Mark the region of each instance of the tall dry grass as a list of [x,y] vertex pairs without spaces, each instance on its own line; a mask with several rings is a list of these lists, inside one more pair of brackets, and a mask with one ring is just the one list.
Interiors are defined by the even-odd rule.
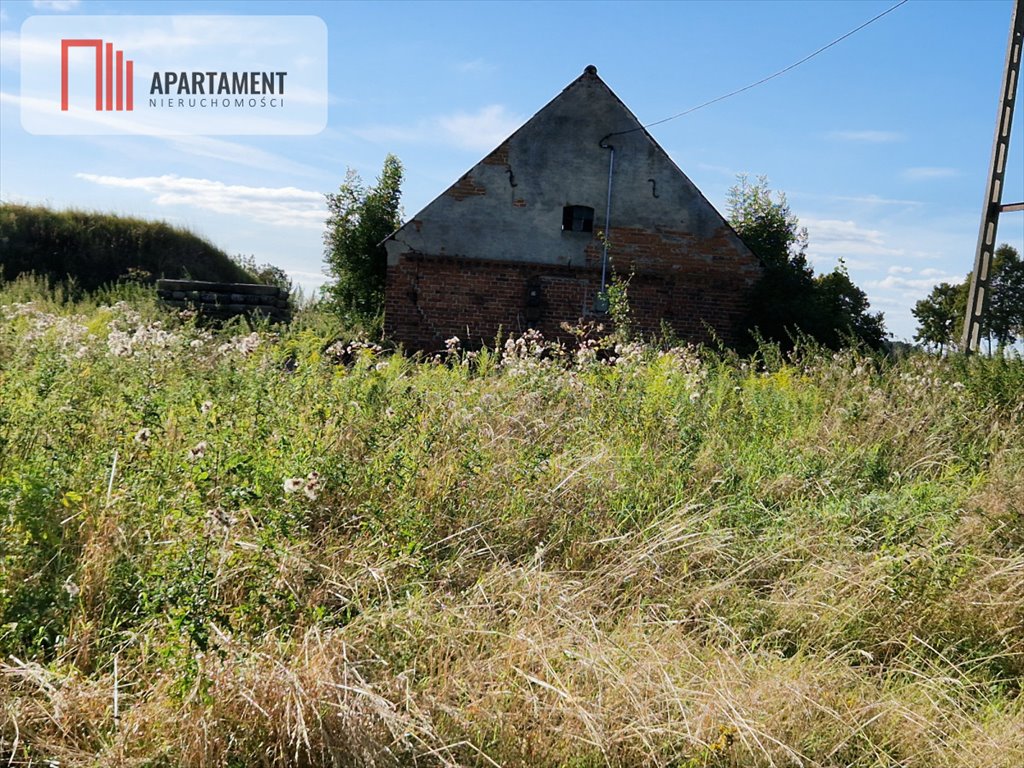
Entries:
[[1024,368],[1019,360],[900,358],[805,350],[781,360],[768,349],[752,360],[621,343],[609,365],[586,349],[560,357],[536,337],[511,341],[504,350],[417,363],[367,346],[331,347],[307,323],[277,336],[236,326],[216,335],[176,319],[116,308],[7,301],[0,330],[0,540],[0,752],[9,765],[114,766],[925,766],[1018,767],[1024,760],[1024,434]]

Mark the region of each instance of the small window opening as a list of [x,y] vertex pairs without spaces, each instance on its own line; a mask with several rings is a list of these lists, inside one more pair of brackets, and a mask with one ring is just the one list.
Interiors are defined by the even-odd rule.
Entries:
[[593,232],[594,208],[586,206],[565,206],[563,209],[562,231],[585,232]]

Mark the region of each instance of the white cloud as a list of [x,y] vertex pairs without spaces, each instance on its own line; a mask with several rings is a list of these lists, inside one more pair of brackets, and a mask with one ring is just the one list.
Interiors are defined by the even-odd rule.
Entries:
[[[0,91],[0,101],[16,105],[23,113],[30,112],[45,114],[53,109],[53,102],[50,100]],[[92,112],[84,111],[77,117],[82,123],[100,128],[111,127],[120,127],[118,113],[106,112]]]
[[100,185],[142,191],[152,196],[157,205],[184,205],[232,216],[243,216],[271,226],[322,229],[327,214],[322,193],[291,187],[271,188],[224,184],[218,181],[169,175],[154,177],[121,177],[79,173],[75,177]]
[[516,117],[508,114],[503,105],[491,105],[481,109],[475,114],[459,112],[451,116],[438,118],[438,123],[450,141],[456,145],[470,149],[485,150],[492,149],[511,134],[522,122]]
[[917,208],[889,209],[858,209],[856,214],[829,214],[831,207],[813,214],[796,211],[801,221],[809,230],[809,258],[818,273],[829,272],[838,257],[843,258],[855,283],[867,293],[873,311],[884,310],[887,328],[898,338],[911,338],[917,325],[911,311],[917,301],[925,297],[939,282],[960,282],[972,262],[976,220],[947,212],[932,214],[930,203]]
[[905,136],[901,133],[893,131],[875,130],[844,130],[840,131],[834,131],[829,134],[831,138],[845,141],[865,143],[890,143],[904,140]]
[[173,150],[201,157],[205,157],[270,171],[314,176],[320,174],[321,170],[293,161],[281,156],[247,145],[206,136],[168,136],[156,138],[165,139]]
[[[906,315],[907,318],[911,317],[906,298],[891,298],[883,295],[879,296],[876,295],[870,299],[871,309],[877,311],[884,311],[887,329],[891,332],[895,330],[889,325],[892,318],[898,315]],[[908,325],[905,323],[910,321],[906,320],[904,324],[905,327],[903,332],[894,334],[896,338],[909,339],[914,325]]]
[[887,198],[872,194],[860,196],[825,196],[826,199],[844,202],[850,202],[875,206],[889,206],[893,205],[912,206],[921,206],[925,204],[921,201],[892,198]]
[[[158,135],[151,138],[166,142],[173,151],[266,170],[310,176],[320,175],[321,170],[248,145],[200,135]],[[46,101],[0,91],[0,102],[10,103],[24,110],[45,110],[50,105]],[[115,114],[106,112],[92,113],[85,112],[80,119],[102,126],[120,127]],[[93,140],[107,140],[96,136]]]
[[427,133],[427,122],[422,122],[419,127],[406,127],[377,125],[360,129],[354,129],[352,133],[361,138],[378,143],[386,144],[404,142],[412,143],[423,142],[436,137]]
[[[7,66],[14,66],[20,63],[31,64],[38,66],[49,66],[59,62],[60,48],[47,38],[5,30],[0,37]],[[162,55],[178,54],[183,49],[202,44],[206,41],[177,32],[172,34],[161,30],[147,30],[133,33],[119,39],[119,43],[126,50],[146,50],[148,56],[158,52]]]
[[912,167],[906,169],[902,172],[902,176],[906,179],[916,181],[956,177],[961,174],[957,169],[948,167]]
[[[16,70],[20,68],[21,61],[28,49],[17,32],[10,30],[3,30],[0,34],[0,64],[5,69]],[[41,44],[37,53],[37,59],[43,52]]]
[[486,72],[492,70],[494,67],[481,58],[471,60],[458,62],[454,65],[454,69],[458,72],[465,74],[474,74]]
[[891,290],[900,290],[905,298],[923,294],[929,292],[937,283],[955,281],[959,278],[949,275],[939,275],[931,277],[902,277],[890,274],[880,281],[868,281],[867,285],[873,288]]
[[48,10],[56,12],[66,12],[76,9],[80,4],[80,0],[33,0],[33,8],[40,10]]
[[509,113],[503,105],[496,104],[483,107],[474,113],[459,112],[446,116],[439,116],[422,120],[411,126],[374,126],[354,131],[356,135],[371,141],[388,143],[403,142],[446,144],[470,151],[486,151],[495,148],[525,121],[520,116]]
[[[735,180],[742,172],[738,170],[725,166],[699,162],[693,166],[699,170],[703,170],[730,177]],[[678,161],[674,153],[669,153],[674,161],[682,168],[684,164]]]
[[802,218],[801,223],[808,228],[810,245],[809,250],[815,255],[841,256],[852,255],[866,256],[871,255],[877,256],[882,255],[889,256],[902,255],[904,251],[886,246],[882,231],[864,228],[849,220]]
[[899,265],[889,267],[886,276],[880,279],[868,280],[865,284],[869,289],[888,292],[888,301],[903,302],[904,309],[912,306],[913,302],[929,293],[934,286],[942,282],[958,282],[961,278],[942,269],[927,267],[919,270],[906,266]]

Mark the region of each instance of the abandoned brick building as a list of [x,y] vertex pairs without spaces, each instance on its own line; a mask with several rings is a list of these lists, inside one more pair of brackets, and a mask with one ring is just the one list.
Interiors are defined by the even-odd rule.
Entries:
[[711,332],[727,343],[735,341],[747,294],[762,272],[760,263],[722,217],[597,74],[596,67],[588,66],[586,71],[498,147],[386,240],[387,258],[385,325],[390,336],[413,350],[443,349],[445,339],[456,335],[469,345],[492,345],[499,332],[506,337],[534,327],[550,338],[566,335],[561,324],[603,317],[602,284],[615,275],[629,279],[628,294],[633,326],[643,332],[658,332],[666,322],[680,338],[696,342],[708,340]]

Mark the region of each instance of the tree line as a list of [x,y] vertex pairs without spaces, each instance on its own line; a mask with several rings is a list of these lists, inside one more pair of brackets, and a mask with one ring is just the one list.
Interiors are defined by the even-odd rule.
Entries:
[[[842,260],[831,272],[816,275],[807,258],[808,234],[791,210],[783,192],[772,192],[765,177],[752,181],[741,175],[728,197],[729,224],[764,265],[764,276],[752,293],[745,325],[751,348],[762,339],[779,343],[784,348],[791,348],[801,336],[833,349],[853,343],[880,349],[888,338],[882,314],[871,312],[866,293],[853,283]],[[324,288],[324,297],[347,319],[378,326],[383,312],[386,260],[383,240],[400,226],[403,168],[398,158],[389,153],[375,184],[368,185],[351,169],[336,193],[326,195],[328,211],[324,261],[333,281]]]
[[[1001,350],[1024,338],[1024,264],[1017,250],[1009,244],[1003,244],[996,249],[990,266],[989,293],[986,312],[981,321],[981,336],[987,343],[988,351]],[[940,353],[959,348],[965,318],[971,274],[963,281],[958,283],[943,282],[935,286],[927,297],[917,302],[912,312],[919,323],[913,339]]]

